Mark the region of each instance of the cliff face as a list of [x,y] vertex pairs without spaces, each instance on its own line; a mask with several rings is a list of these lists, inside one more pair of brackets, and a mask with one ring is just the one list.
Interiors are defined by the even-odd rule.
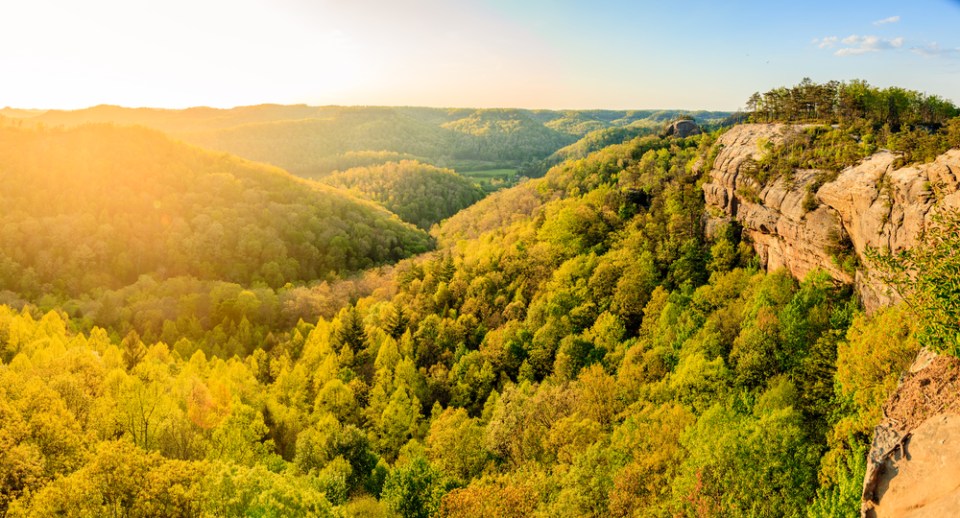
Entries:
[[[735,126],[718,140],[720,150],[703,193],[712,216],[708,224],[708,232],[721,222],[737,220],[767,269],[785,268],[801,280],[811,269],[822,268],[840,282],[855,284],[868,311],[893,302],[894,294],[867,275],[862,265],[855,271],[844,270],[835,258],[839,249],[855,255],[863,266],[865,251],[871,247],[896,251],[911,247],[939,207],[960,207],[960,150],[954,148],[928,164],[895,168],[896,155],[882,151],[843,171],[834,179],[815,188],[818,170],[795,170],[792,180],[779,179],[760,186],[747,172],[762,155],[763,142],[779,143],[795,126],[768,124]],[[943,516],[955,514],[960,502],[960,471],[956,461],[960,456],[960,360],[923,352],[884,407],[884,420],[877,426],[869,455],[864,487],[862,516],[867,517],[902,516]]]
[[960,207],[960,150],[950,150],[931,163],[894,169],[895,155],[884,150],[845,170],[834,180],[813,189],[820,170],[797,170],[791,179],[781,178],[760,186],[747,172],[764,152],[760,145],[764,142],[779,143],[788,132],[799,130],[796,126],[773,124],[747,124],[734,127],[719,139],[720,150],[707,184],[703,186],[707,205],[715,216],[708,224],[708,229],[723,221],[736,220],[753,243],[762,263],[770,270],[785,268],[801,280],[812,269],[821,268],[843,283],[856,283],[868,311],[891,302],[891,293],[866,277],[865,272],[845,270],[835,256],[845,246],[863,262],[865,251],[870,247],[898,251],[913,245],[919,232],[929,224],[935,205]]

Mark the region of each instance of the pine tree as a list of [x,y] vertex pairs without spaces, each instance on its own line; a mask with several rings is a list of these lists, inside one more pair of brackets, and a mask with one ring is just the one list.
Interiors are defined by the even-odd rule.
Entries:
[[351,306],[342,310],[339,316],[340,324],[335,333],[336,338],[341,347],[348,346],[354,351],[360,351],[366,348],[367,335],[362,319],[356,310],[356,308]]
[[410,323],[409,319],[405,313],[402,306],[398,305],[393,305],[388,312],[384,324],[384,328],[391,337],[395,339],[399,339],[407,329]]

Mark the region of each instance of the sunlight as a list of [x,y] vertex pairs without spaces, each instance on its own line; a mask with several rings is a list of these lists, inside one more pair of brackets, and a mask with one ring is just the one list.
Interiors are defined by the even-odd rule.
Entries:
[[300,516],[353,518],[724,517],[957,516],[960,457],[960,156],[960,8],[956,2],[840,2],[561,0],[10,0],[0,7],[0,517]]

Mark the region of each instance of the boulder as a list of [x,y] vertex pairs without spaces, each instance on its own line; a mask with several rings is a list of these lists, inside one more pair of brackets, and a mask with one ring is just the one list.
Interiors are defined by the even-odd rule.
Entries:
[[664,133],[665,136],[674,136],[682,138],[699,134],[702,132],[699,126],[692,120],[682,119],[683,120],[678,120],[671,123],[665,128]]

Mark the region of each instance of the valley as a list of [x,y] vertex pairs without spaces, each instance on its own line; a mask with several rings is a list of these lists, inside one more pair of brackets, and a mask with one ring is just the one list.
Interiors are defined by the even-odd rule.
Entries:
[[[949,101],[910,90],[810,80],[753,96],[747,113],[653,111],[361,108],[265,105],[231,109],[131,109],[106,106],[74,111],[0,111],[0,370],[0,516],[848,516],[860,513],[865,477],[891,458],[873,439],[888,409],[938,418],[935,408],[894,406],[899,381],[921,350],[940,353],[939,365],[957,354],[959,302],[941,280],[955,275],[960,111]],[[703,130],[684,137],[664,130],[683,115]],[[925,496],[932,510],[953,498],[948,488]],[[883,496],[865,507],[884,510]]]

